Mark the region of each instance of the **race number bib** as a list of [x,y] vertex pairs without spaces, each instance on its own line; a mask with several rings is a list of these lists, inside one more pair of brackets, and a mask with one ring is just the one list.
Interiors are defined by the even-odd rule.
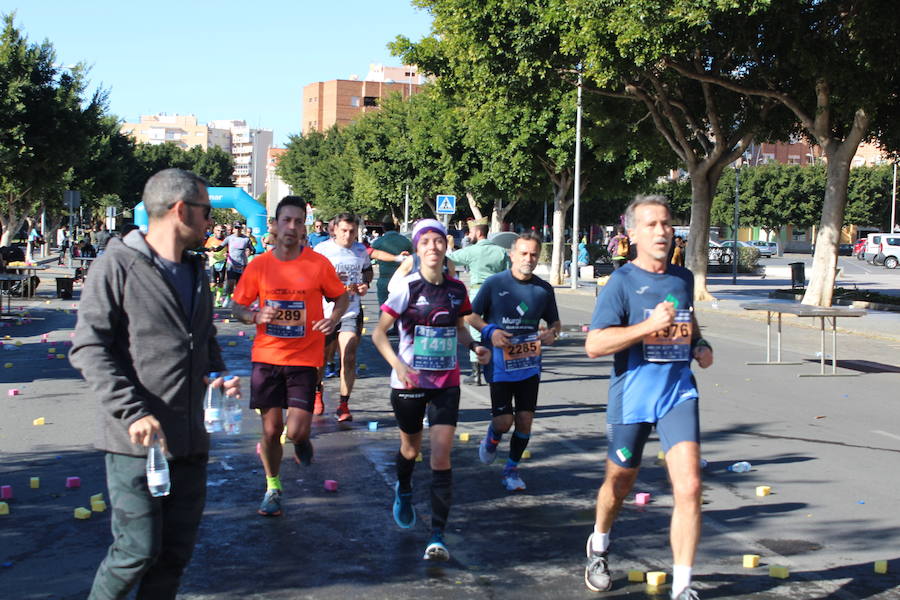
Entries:
[[270,336],[284,338],[300,338],[305,337],[306,327],[306,310],[304,301],[266,300],[266,305],[274,307],[276,311],[273,321],[265,325],[265,333]]
[[508,372],[518,370],[540,367],[541,343],[537,333],[532,333],[511,337],[509,340],[509,345],[503,349],[504,370]]
[[456,368],[456,361],[457,331],[455,327],[440,327],[417,325],[415,328],[412,365],[413,369],[446,371]]
[[[646,361],[657,362],[691,361],[691,348],[692,326],[691,312],[687,310],[677,310],[674,322],[669,326],[646,336],[643,341],[644,357]],[[652,309],[644,309],[644,319],[648,318],[652,312]]]

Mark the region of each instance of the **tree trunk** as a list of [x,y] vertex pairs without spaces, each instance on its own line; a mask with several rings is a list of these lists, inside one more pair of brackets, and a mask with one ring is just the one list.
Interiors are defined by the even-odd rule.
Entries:
[[490,231],[494,233],[502,231],[503,222],[510,211],[514,208],[521,198],[521,194],[517,194],[516,198],[504,206],[501,199],[495,199],[493,208],[492,209]]
[[685,265],[694,275],[694,300],[698,301],[715,300],[707,288],[707,278],[709,247],[710,212],[713,194],[719,178],[721,171],[712,169],[695,169],[690,175],[692,195],[691,217],[688,241],[685,259]]
[[843,145],[835,151],[829,153],[826,148],[827,166],[827,177],[826,188],[820,223],[816,234],[815,251],[808,287],[802,300],[803,304],[827,307],[831,305],[836,274],[839,240],[846,206],[851,154]]
[[468,203],[470,209],[475,219],[478,220],[484,218],[482,213],[475,197],[471,192],[466,192],[466,196]]
[[8,197],[8,209],[5,214],[0,214],[0,226],[2,226],[2,236],[0,236],[0,246],[9,246],[28,216],[20,214],[14,209],[16,203],[21,198]]
[[552,229],[552,247],[550,273],[549,280],[552,285],[562,285],[564,278],[562,271],[564,245],[565,247],[564,233],[567,211],[571,205],[571,201],[565,201],[566,196],[572,184],[572,178],[564,175],[559,178],[560,186],[554,182],[555,191],[554,195]]

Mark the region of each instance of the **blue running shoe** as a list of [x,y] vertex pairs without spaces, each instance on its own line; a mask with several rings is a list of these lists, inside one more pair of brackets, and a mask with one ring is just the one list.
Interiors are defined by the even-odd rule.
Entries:
[[275,489],[268,489],[258,510],[258,514],[265,516],[281,516],[282,512],[282,491]]
[[339,374],[339,370],[335,367],[334,363],[327,363],[325,367],[324,374],[324,378],[336,378]]
[[432,532],[432,534],[428,546],[426,547],[423,559],[431,561],[449,561],[450,557],[449,551],[444,543],[443,536],[443,532],[436,530]]
[[395,485],[395,497],[393,507],[393,516],[396,523],[399,527],[406,529],[412,528],[415,524],[416,520],[416,515],[414,507],[412,503],[412,491],[406,492],[400,492],[399,487],[399,481]]

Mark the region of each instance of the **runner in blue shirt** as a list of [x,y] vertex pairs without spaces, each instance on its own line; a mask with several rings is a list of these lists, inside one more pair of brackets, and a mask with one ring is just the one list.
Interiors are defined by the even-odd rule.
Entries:
[[[553,286],[533,274],[541,249],[541,238],[531,232],[520,235],[510,250],[511,269],[487,277],[473,301],[473,314],[466,318],[467,322],[481,332],[482,338],[492,352],[491,362],[485,369],[486,378],[490,385],[492,421],[479,447],[479,459],[489,465],[495,460],[498,446],[504,434],[515,424],[515,430],[510,442],[509,456],[500,481],[508,491],[524,490],[526,486],[518,473],[518,465],[529,441],[537,401],[541,367],[541,348],[551,345],[558,336],[561,328]],[[542,319],[549,328],[539,327]]]
[[658,431],[673,491],[674,505],[671,527],[671,543],[674,557],[672,599],[699,600],[691,586],[691,572],[701,528],[700,503],[701,491],[698,394],[689,363],[695,358],[702,369],[713,363],[713,350],[702,337],[693,309],[693,279],[690,271],[666,262],[674,234],[668,204],[662,196],[639,196],[626,208],[625,223],[631,243],[637,247],[637,259],[615,271],[598,298],[585,347],[590,359],[614,354],[607,410],[608,453],[605,479],[598,493],[594,530],[587,540],[585,582],[590,591],[608,591],[612,585],[607,559],[610,528],[625,498],[630,494],[636,480],[645,443],[654,426]]

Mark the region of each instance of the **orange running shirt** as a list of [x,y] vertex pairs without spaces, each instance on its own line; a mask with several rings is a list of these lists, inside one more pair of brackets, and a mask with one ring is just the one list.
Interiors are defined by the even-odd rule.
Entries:
[[280,261],[273,251],[258,255],[245,269],[236,287],[233,297],[234,302],[248,306],[258,299],[261,306],[269,304],[278,310],[274,323],[257,325],[257,331],[252,350],[252,361],[285,366],[303,366],[318,367],[324,364],[324,334],[312,330],[312,324],[323,318],[322,298],[339,298],[344,292],[344,287],[328,258],[304,247],[299,257],[290,261]]

